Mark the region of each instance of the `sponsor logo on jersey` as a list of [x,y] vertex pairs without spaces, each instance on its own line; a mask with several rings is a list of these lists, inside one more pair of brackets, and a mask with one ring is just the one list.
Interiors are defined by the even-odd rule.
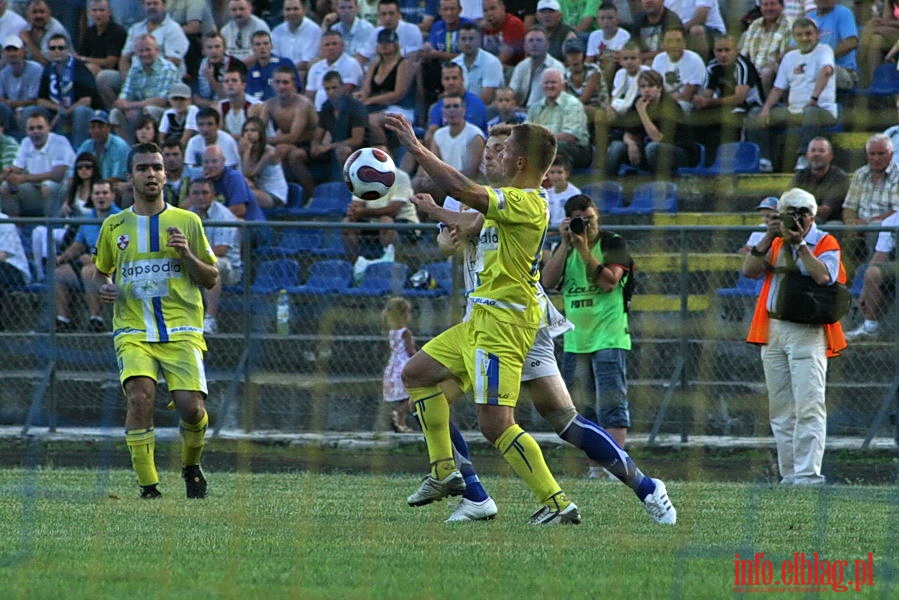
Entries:
[[180,261],[168,258],[161,258],[159,259],[151,259],[129,262],[122,265],[120,271],[120,280],[122,283],[153,280],[162,280],[170,278],[181,278],[183,266]]

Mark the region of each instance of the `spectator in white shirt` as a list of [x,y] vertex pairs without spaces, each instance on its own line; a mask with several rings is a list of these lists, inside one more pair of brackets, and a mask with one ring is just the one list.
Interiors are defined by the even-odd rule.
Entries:
[[680,105],[684,112],[689,113],[693,107],[692,101],[694,96],[703,90],[706,83],[707,73],[704,61],[697,53],[686,49],[686,42],[683,29],[674,28],[664,31],[662,44],[663,52],[659,53],[652,61],[652,69],[662,74],[665,85],[665,91],[673,97]]
[[48,216],[53,214],[68,169],[75,161],[76,155],[66,137],[51,132],[49,121],[43,112],[36,112],[27,118],[26,127],[27,137],[23,140],[13,165],[4,170],[4,181],[0,188],[3,212],[10,216]]
[[306,9],[302,0],[284,0],[283,9],[284,22],[278,25],[273,29],[271,34],[274,53],[279,56],[287,57],[293,62],[302,81],[306,81],[306,75],[310,65],[318,56],[322,29],[311,19],[305,16]]
[[253,14],[253,6],[251,0],[230,0],[229,5],[231,20],[221,28],[221,33],[225,40],[227,45],[228,54],[245,62],[252,61],[252,36],[257,31],[264,31],[272,33],[267,23]]
[[320,111],[322,106],[327,99],[323,84],[324,75],[330,71],[337,71],[341,76],[346,93],[352,93],[361,86],[364,74],[359,63],[344,52],[344,44],[340,32],[333,30],[328,30],[322,34],[320,55],[322,58],[311,66],[309,70],[305,93],[307,97],[314,100],[316,111]]
[[358,57],[369,46],[375,35],[375,26],[359,16],[359,8],[357,0],[336,0],[335,12],[330,13],[322,19],[322,30],[333,29],[339,31],[343,37],[345,45],[345,51],[349,56]]
[[363,64],[374,57],[376,53],[376,36],[383,29],[395,30],[400,40],[400,47],[404,57],[413,61],[417,60],[419,51],[422,47],[423,41],[421,30],[417,26],[402,20],[399,5],[399,0],[378,0],[378,21],[381,25],[376,28],[367,46],[357,55],[357,59]]
[[232,136],[220,129],[221,118],[218,112],[213,108],[205,107],[198,112],[196,119],[198,134],[190,138],[185,150],[185,164],[191,167],[198,168],[203,166],[203,153],[207,147],[218,146],[224,156],[225,166],[240,170],[241,164],[238,144]]
[[502,64],[498,58],[480,47],[481,37],[478,26],[473,23],[466,23],[460,26],[458,34],[458,42],[460,54],[451,61],[462,66],[465,74],[466,91],[479,96],[486,106],[493,102],[496,89],[504,85],[504,74]]

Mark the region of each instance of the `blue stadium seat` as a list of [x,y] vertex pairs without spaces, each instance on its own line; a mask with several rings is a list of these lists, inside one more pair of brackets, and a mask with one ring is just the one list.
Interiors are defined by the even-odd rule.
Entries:
[[403,295],[409,297],[439,297],[449,295],[452,290],[452,267],[449,261],[443,260],[422,265],[422,269],[427,271],[431,278],[435,281],[436,285],[433,289],[421,289],[411,288],[403,290]]
[[865,90],[860,90],[865,94],[872,96],[891,96],[899,93],[899,72],[896,67],[896,63],[889,62],[880,65],[875,69],[870,87]]
[[310,268],[309,277],[304,285],[287,289],[289,293],[301,295],[321,295],[342,293],[351,287],[353,278],[353,265],[344,260],[324,260],[312,264]]
[[623,204],[623,191],[622,187],[619,183],[612,181],[604,181],[596,183],[588,183],[581,188],[582,193],[591,197],[599,212],[604,213],[610,212],[613,209],[620,208]]
[[677,186],[673,182],[659,181],[654,181],[641,184],[634,189],[631,203],[628,206],[610,210],[610,214],[619,215],[648,215],[657,212],[665,212],[674,213],[678,211]]
[[276,292],[282,289],[296,288],[300,282],[299,275],[300,269],[299,265],[295,260],[283,258],[261,262],[257,269],[255,279],[251,287],[252,292],[258,294],[264,294]]
[[314,250],[321,248],[323,240],[323,234],[320,230],[304,229],[282,229],[280,239],[276,245],[258,248],[254,253],[259,257],[276,258],[306,254],[312,254]]
[[730,288],[720,288],[715,290],[716,295],[720,297],[756,297],[759,295],[764,279],[762,278],[755,279],[749,278],[741,273],[738,278],[734,286]]
[[299,218],[316,217],[332,217],[343,216],[352,198],[350,191],[343,182],[325,182],[317,185],[308,206],[304,208],[296,209],[292,212],[292,216]]
[[288,194],[285,205],[264,211],[267,219],[292,218],[299,217],[305,203],[305,194],[302,187],[296,183],[288,182]]
[[699,166],[699,167],[680,168],[676,170],[676,175],[715,176],[730,175],[760,172],[759,162],[761,157],[759,145],[749,142],[732,142],[719,145],[713,164],[708,167]]
[[370,265],[366,268],[362,281],[358,287],[346,290],[343,294],[351,296],[383,296],[391,294],[401,294],[404,290],[409,274],[409,269],[407,265],[397,262],[379,262]]

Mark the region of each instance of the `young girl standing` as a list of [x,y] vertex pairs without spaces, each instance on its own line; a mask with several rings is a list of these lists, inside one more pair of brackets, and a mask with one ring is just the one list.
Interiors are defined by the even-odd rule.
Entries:
[[396,403],[396,408],[391,411],[391,426],[395,432],[407,433],[413,430],[405,424],[410,407],[410,398],[402,382],[402,370],[407,361],[417,350],[412,333],[408,326],[411,320],[412,305],[405,299],[400,297],[391,297],[387,302],[382,312],[382,321],[388,332],[388,339],[390,346],[390,354],[383,378],[383,397],[386,402]]

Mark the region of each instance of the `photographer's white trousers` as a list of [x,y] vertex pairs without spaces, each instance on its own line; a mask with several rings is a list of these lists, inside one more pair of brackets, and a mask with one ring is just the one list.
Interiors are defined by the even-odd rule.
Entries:
[[769,419],[777,450],[779,468],[783,483],[802,484],[823,484],[825,479],[820,472],[825,447],[826,429],[825,387],[827,366],[824,326],[799,324],[770,318],[768,344],[761,346],[761,355],[769,397]]

